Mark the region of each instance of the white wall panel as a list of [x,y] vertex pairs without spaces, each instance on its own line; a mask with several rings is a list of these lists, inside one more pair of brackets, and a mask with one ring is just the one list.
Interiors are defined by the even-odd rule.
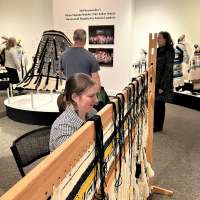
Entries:
[[[107,47],[114,48],[114,60],[113,67],[101,67],[100,75],[101,75],[102,84],[110,94],[122,89],[129,81],[130,79],[132,48],[133,45],[131,41],[132,39],[133,10],[133,4],[131,0],[117,0],[119,1],[111,0],[103,0],[99,1],[87,0],[81,1],[83,0],[53,0],[53,22],[54,28],[62,31],[72,40],[73,31],[78,28],[84,28],[88,33],[88,25],[115,25],[115,41],[114,45],[93,45],[93,47]],[[116,12],[116,18],[111,20],[105,19],[77,20],[70,21],[65,19],[65,14],[80,13],[80,9],[98,9],[103,12]],[[92,45],[88,45],[88,40],[85,48],[92,47]]]
[[[52,0],[0,0],[0,37],[4,35],[8,36],[8,37],[12,36],[22,40],[22,44],[24,48],[27,53],[29,62],[29,68],[32,63],[32,57],[35,53],[43,32],[43,31],[47,30],[52,29],[53,20],[52,15]],[[2,41],[0,38],[0,42]]]

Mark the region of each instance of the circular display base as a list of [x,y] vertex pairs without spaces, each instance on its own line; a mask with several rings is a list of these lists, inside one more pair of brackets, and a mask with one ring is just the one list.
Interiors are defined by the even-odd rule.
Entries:
[[57,106],[57,98],[59,94],[51,93],[45,93],[39,94],[35,93],[33,94],[29,94],[11,97],[5,100],[4,103],[6,107],[6,110],[8,117],[16,121],[30,124],[39,125],[48,125],[46,126],[52,125],[52,124],[59,115],[59,112]]

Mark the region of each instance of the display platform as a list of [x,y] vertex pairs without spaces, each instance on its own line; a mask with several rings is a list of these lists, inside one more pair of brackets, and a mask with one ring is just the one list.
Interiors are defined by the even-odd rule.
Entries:
[[193,93],[193,95],[190,91],[176,92],[178,91],[174,92],[174,96],[173,101],[172,103],[186,107],[194,109],[200,111],[200,92],[199,94],[197,93]]
[[52,125],[52,124],[57,117],[58,117],[59,113],[57,106],[57,98],[59,94],[57,93],[32,93],[30,94],[22,95],[18,96],[10,97],[4,101],[4,103],[6,107],[7,116],[12,119],[16,121],[30,124],[39,125],[48,125],[46,126]]

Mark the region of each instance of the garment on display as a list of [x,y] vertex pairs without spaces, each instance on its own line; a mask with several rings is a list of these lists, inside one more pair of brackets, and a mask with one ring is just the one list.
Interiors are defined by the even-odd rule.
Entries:
[[19,78],[21,82],[23,78],[24,78],[27,73],[28,60],[27,57],[26,53],[21,44],[21,40],[19,40],[17,41],[17,45],[16,50],[17,48],[17,54],[21,68],[20,72],[19,70],[18,72]]
[[189,71],[189,77],[188,75],[189,80],[193,85],[193,90],[196,91],[200,91],[200,45],[196,44],[194,46],[195,49],[192,58],[191,56]]
[[185,34],[183,34],[178,38],[178,42],[176,46],[175,47],[175,55],[173,71],[173,83],[175,88],[178,87],[183,86],[185,81],[187,81],[188,71],[188,66],[187,68],[189,61],[189,57],[185,43]]
[[135,62],[133,66],[135,70],[134,69],[135,73],[133,73],[137,76],[136,77],[141,74],[145,71],[147,70],[147,51],[145,49],[141,48],[140,51],[140,56],[139,60]]
[[72,44],[65,34],[59,31],[51,30],[47,31],[44,31],[36,52],[36,53],[33,59],[33,63],[31,68],[20,84],[16,87],[19,88],[35,90],[46,90],[61,91],[64,89],[65,83],[65,78],[62,72],[59,68],[59,57],[61,54],[65,49],[70,47]]

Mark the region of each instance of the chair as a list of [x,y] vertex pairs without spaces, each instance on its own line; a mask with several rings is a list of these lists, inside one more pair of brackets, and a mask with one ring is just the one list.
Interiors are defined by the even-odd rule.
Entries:
[[38,159],[43,157],[49,154],[50,152],[49,147],[50,127],[43,127],[29,132],[21,136],[15,140],[10,148],[12,152],[16,162],[19,170],[23,178],[24,175],[25,177],[25,173],[23,169],[23,168],[29,165]]

